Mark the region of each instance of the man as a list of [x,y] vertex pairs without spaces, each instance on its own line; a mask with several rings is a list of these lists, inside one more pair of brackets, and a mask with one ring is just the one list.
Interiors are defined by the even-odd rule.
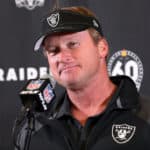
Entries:
[[[59,99],[57,103],[57,107],[54,108],[49,112],[50,116],[36,117],[35,131],[31,138],[30,149],[42,150],[100,150],[113,150],[111,149],[120,150],[134,149],[139,150],[145,149],[150,150],[150,145],[149,141],[150,137],[150,126],[144,118],[143,119],[142,111],[139,100],[139,95],[133,82],[127,77],[108,77],[106,61],[109,49],[108,44],[104,36],[99,22],[91,11],[82,7],[69,7],[52,11],[49,15],[45,17],[42,23],[42,35],[36,43],[35,46],[35,50],[42,48],[49,64],[51,72],[55,80],[66,90]],[[22,143],[18,139],[18,146]]]

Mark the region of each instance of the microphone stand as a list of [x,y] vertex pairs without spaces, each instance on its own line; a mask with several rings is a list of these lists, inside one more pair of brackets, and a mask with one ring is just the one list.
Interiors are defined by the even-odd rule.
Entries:
[[22,150],[29,150],[30,144],[32,133],[34,131],[35,127],[35,119],[34,114],[32,110],[27,108],[26,112],[27,110],[27,133],[25,139],[24,149]]

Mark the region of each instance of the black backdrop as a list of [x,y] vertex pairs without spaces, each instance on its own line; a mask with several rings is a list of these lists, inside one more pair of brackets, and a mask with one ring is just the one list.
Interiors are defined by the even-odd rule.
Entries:
[[[0,59],[0,150],[13,150],[12,137],[12,127],[16,116],[20,110],[21,104],[20,99],[18,95],[20,89],[21,89],[28,79],[38,77],[48,71],[47,63],[43,56],[41,52],[34,52],[33,49],[34,43],[39,34],[40,23],[40,18],[52,7],[53,1],[51,0],[46,0],[43,6],[38,6],[31,10],[24,6],[20,8],[16,5],[15,0],[2,0],[0,6],[0,46],[1,50]],[[150,0],[128,0],[124,1],[116,0],[111,1],[109,0],[60,0],[61,6],[65,6],[80,5],[88,7],[92,9],[96,13],[98,18],[101,20],[105,36],[108,40],[110,45],[110,57],[119,50],[126,49],[131,51],[135,53],[140,59],[143,65],[144,74],[140,90],[140,93],[148,97],[150,94],[149,83],[150,69],[149,71],[150,56],[150,52],[149,48],[150,38],[149,39],[150,31],[150,16],[149,18],[150,10],[149,8],[150,4]]]

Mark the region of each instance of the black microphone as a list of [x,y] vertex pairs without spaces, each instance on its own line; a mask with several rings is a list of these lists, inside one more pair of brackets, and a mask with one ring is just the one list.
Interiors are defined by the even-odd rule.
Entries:
[[46,76],[45,77],[38,79],[33,79],[28,81],[27,83],[20,92],[19,94],[21,98],[22,104],[23,104],[25,109],[28,110],[33,110],[37,112],[43,112],[48,110],[48,107],[51,102],[55,97],[54,86],[55,88],[55,83],[53,80],[52,82],[49,80],[51,79]]
[[[35,130],[35,119],[37,119],[37,116],[41,115],[42,114],[43,115],[41,112],[46,112],[44,115],[46,115],[46,113],[51,114],[52,110],[53,112],[53,108],[57,107],[57,103],[60,101],[57,102],[55,101],[58,96],[58,100],[59,99],[59,95],[64,95],[64,89],[56,84],[56,82],[53,78],[53,77],[49,75],[46,75],[39,79],[34,79],[28,80],[28,81],[19,93],[23,106],[21,112],[17,118],[16,119],[13,128],[13,140],[15,147],[19,150],[21,145],[17,144],[20,143],[20,138],[22,138],[22,135],[21,135],[23,132],[23,141],[24,139],[23,146],[22,144],[24,150],[28,150],[29,149],[32,132]],[[60,89],[63,92],[59,92]],[[58,90],[55,89],[57,88]],[[58,95],[57,97],[55,96]],[[36,113],[39,112],[41,113]],[[39,115],[35,115],[36,114],[37,114]]]

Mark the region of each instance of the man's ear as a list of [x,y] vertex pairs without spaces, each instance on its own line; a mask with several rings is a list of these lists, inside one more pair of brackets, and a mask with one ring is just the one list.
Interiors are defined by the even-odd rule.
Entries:
[[108,54],[109,48],[107,40],[104,38],[103,38],[99,40],[98,45],[98,49],[100,58],[106,58]]

